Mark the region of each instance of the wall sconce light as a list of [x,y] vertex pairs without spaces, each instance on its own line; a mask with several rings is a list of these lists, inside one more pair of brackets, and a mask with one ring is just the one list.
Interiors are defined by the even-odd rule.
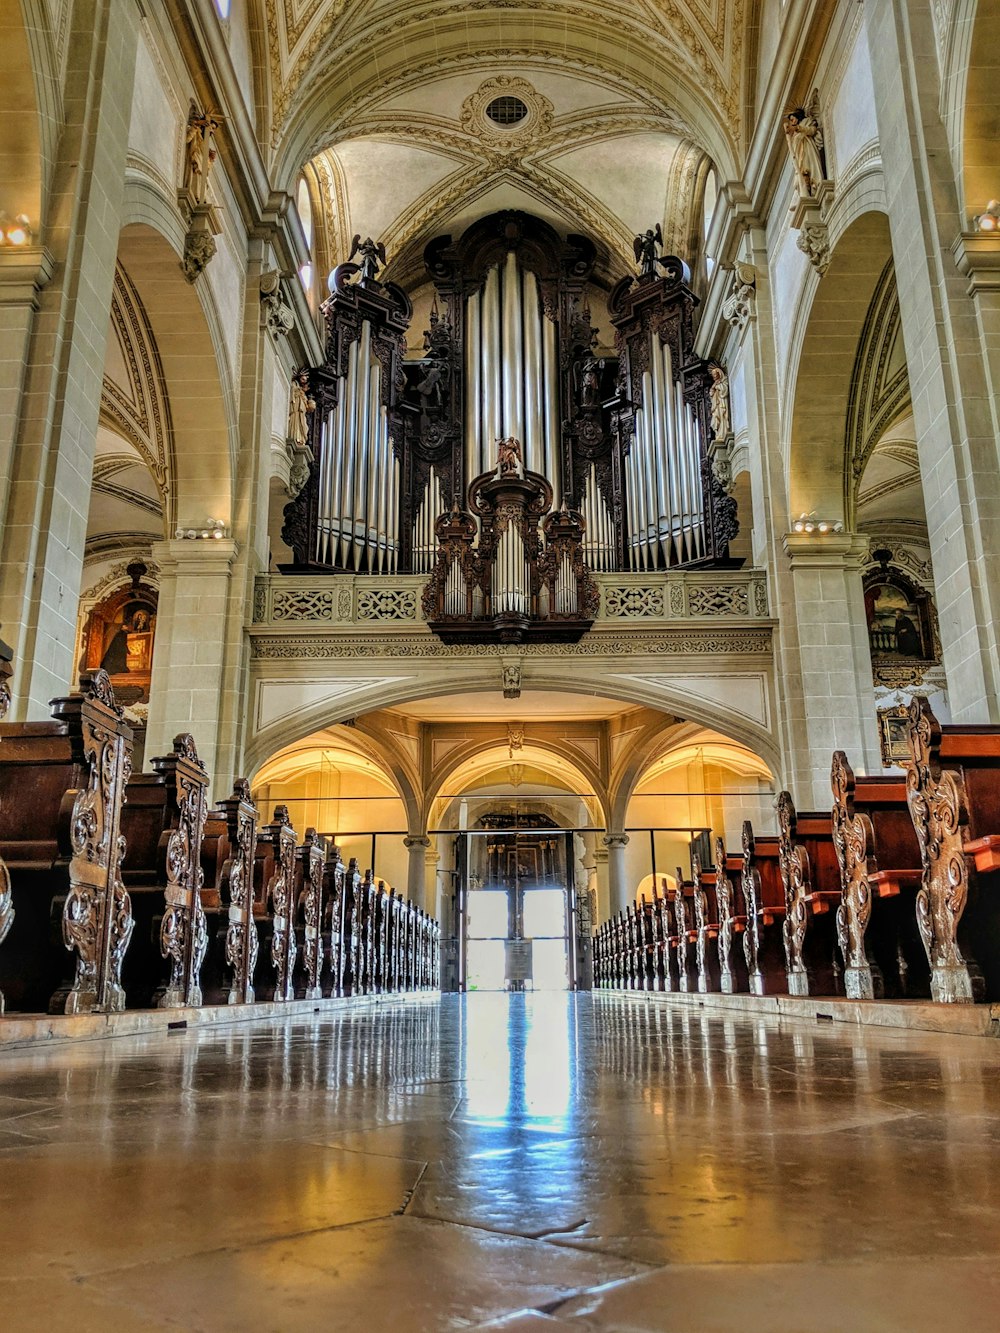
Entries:
[[177,527],[175,535],[177,540],[200,540],[223,539],[229,535],[225,522],[220,519],[207,519],[205,527],[198,529]]
[[813,514],[803,514],[793,523],[793,530],[797,533],[813,534],[818,533],[839,533],[844,531],[843,521],[831,519],[819,519]]
[[33,238],[33,234],[29,218],[25,214],[21,214],[12,220],[6,213],[0,213],[0,246],[24,247],[30,244]]
[[995,199],[988,202],[985,212],[974,218],[974,225],[977,230],[987,233],[993,233],[1000,232],[1000,200]]

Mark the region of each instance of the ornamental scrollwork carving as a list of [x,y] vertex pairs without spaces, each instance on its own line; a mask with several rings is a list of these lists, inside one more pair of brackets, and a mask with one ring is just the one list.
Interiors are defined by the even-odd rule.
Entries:
[[679,990],[684,992],[689,990],[688,969],[688,907],[683,892],[683,874],[679,867],[677,871],[677,886],[673,900],[677,945],[677,961]]
[[708,897],[702,883],[702,867],[697,853],[692,853],[693,904],[694,922],[696,933],[696,960],[699,982],[699,990],[707,989],[709,970],[708,945],[710,927]]
[[916,901],[917,922],[930,966],[932,998],[938,1002],[962,1003],[982,999],[983,981],[977,967],[964,957],[958,942],[959,924],[966,907],[970,885],[970,872],[964,851],[969,817],[964,781],[958,772],[943,768],[940,761],[941,728],[925,697],[919,695],[911,703],[909,717],[910,766],[906,778],[907,800],[921,852],[922,882]]
[[120,830],[121,811],[131,770],[131,731],[124,723],[106,672],[101,670],[82,676],[80,693],[55,701],[52,716],[67,723],[79,742],[85,781],[75,795],[70,820],[70,844],[69,885],[62,916],[62,934],[65,947],[76,954],[76,976],[65,1003],[66,1013],[113,1012],[124,1009],[125,997],[121,982],[121,967],[134,926],[130,898],[121,881],[121,866],[126,844]]
[[230,848],[228,867],[228,916],[225,946],[226,963],[231,970],[228,1004],[253,1003],[254,997],[253,978],[259,950],[258,932],[254,918],[253,874],[257,839],[257,811],[251,800],[249,782],[241,778],[236,780],[231,797],[223,804],[227,825]]
[[200,974],[208,944],[207,923],[201,900],[204,874],[201,864],[201,848],[207,816],[207,773],[198,756],[192,735],[185,733],[175,737],[171,756],[153,760],[153,768],[164,773],[173,784],[176,809],[176,824],[169,836],[166,853],[165,913],[160,924],[160,951],[170,964],[170,976],[160,1007],[198,1007],[202,1001]]
[[757,995],[764,994],[764,977],[759,963],[763,943],[761,935],[762,923],[761,914],[762,894],[760,873],[756,865],[754,836],[751,821],[744,821],[742,828],[742,843],[743,859],[741,882],[746,914],[746,926],[743,939],[743,945],[749,978],[750,992]]
[[720,988],[725,993],[731,993],[734,987],[734,974],[731,959],[733,938],[735,929],[735,893],[732,881],[726,869],[726,851],[722,837],[715,840],[716,892],[718,927],[718,947],[720,966]]
[[304,961],[307,977],[304,999],[322,999],[320,978],[324,957],[322,934],[322,899],[324,856],[322,843],[315,829],[307,828],[300,854],[302,869],[302,884],[300,900],[304,924]]
[[845,987],[848,998],[876,998],[877,986],[865,943],[872,910],[871,876],[877,869],[874,855],[875,837],[871,819],[867,814],[856,812],[854,806],[855,776],[844,751],[836,751],[833,758],[831,784],[833,796],[832,819],[832,836],[841,876],[842,900],[836,912],[837,935],[845,967]]
[[789,991],[793,995],[808,995],[808,977],[803,955],[808,918],[807,897],[811,888],[811,872],[808,851],[796,842],[797,815],[790,793],[782,790],[778,798],[779,848],[779,864],[784,890],[786,912],[783,927],[783,935]]
[[275,809],[272,823],[266,833],[274,852],[273,871],[267,888],[267,899],[271,906],[273,929],[271,944],[271,958],[276,974],[274,1001],[285,1002],[294,998],[293,974],[297,955],[297,945],[294,924],[295,894],[295,835],[290,823],[287,807],[279,804]]

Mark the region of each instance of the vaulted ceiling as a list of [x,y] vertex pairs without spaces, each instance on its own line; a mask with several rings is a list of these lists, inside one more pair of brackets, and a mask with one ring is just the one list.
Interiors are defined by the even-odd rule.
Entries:
[[[456,233],[475,218],[501,208],[523,208],[566,230],[586,230],[605,248],[614,268],[629,260],[633,233],[660,221],[670,248],[679,249],[691,224],[691,204],[700,164],[710,158],[728,176],[744,143],[757,0],[350,0],[265,0],[269,131],[279,173],[289,180],[308,162],[313,161],[335,262],[343,258],[354,231],[379,237],[396,260],[397,280],[415,274],[425,241],[444,230]],[[491,95],[520,95],[530,114],[516,127],[501,130],[482,115]]]

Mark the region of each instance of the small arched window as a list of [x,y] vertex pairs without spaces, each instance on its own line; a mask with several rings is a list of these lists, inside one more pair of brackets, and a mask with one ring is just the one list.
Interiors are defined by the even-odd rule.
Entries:
[[313,220],[312,207],[307,181],[300,177],[296,198],[297,209],[302,226],[310,258],[299,270],[300,279],[307,294],[311,294],[313,273],[312,255],[313,247]]

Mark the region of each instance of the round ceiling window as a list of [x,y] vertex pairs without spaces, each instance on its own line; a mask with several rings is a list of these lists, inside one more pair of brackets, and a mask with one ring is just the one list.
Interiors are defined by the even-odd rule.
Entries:
[[520,98],[508,95],[494,98],[485,108],[485,115],[494,123],[503,127],[512,127],[523,121],[528,114],[528,107]]

